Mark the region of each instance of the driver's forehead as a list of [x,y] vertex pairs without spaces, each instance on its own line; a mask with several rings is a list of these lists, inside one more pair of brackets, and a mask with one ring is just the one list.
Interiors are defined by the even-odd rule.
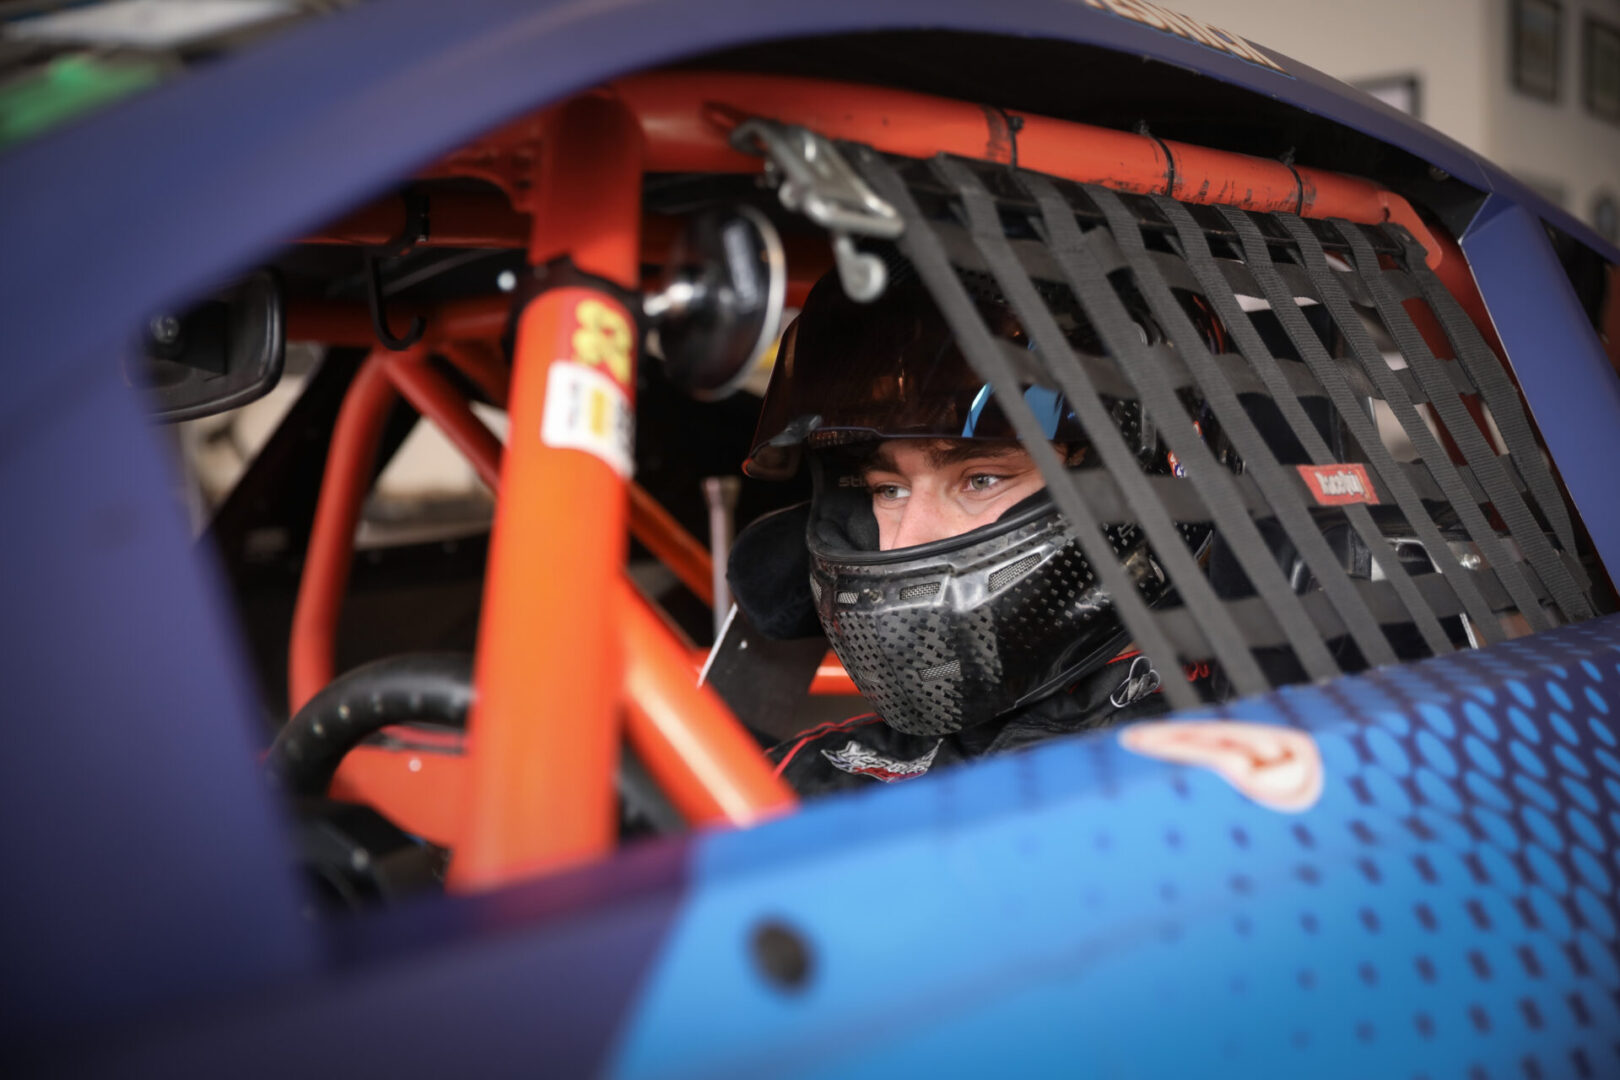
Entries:
[[894,439],[880,442],[863,464],[867,471],[880,470],[906,472],[922,469],[937,470],[970,462],[999,461],[1010,463],[1030,462],[1030,457],[1020,444],[1014,441],[967,439]]

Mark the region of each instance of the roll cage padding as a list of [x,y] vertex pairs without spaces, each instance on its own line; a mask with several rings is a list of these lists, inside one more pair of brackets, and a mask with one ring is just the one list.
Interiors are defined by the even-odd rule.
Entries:
[[432,722],[463,730],[473,695],[471,654],[423,653],[390,657],[367,663],[334,679],[299,710],[277,734],[265,764],[293,795],[323,796],[346,753],[387,726],[414,721]]

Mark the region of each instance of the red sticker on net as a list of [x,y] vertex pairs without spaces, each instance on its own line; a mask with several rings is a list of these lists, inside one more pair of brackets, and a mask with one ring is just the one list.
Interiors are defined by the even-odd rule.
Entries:
[[1360,464],[1336,464],[1324,466],[1296,466],[1298,472],[1318,503],[1322,505],[1341,505],[1353,503],[1378,504],[1379,498],[1365,466]]

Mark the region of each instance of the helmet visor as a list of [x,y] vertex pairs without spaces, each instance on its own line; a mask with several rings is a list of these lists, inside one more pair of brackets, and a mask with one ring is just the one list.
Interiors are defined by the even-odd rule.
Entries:
[[[768,389],[746,470],[752,476],[778,478],[797,468],[799,448],[889,438],[1014,439],[1018,437],[990,386],[971,369],[929,295],[915,279],[892,286],[876,304],[858,304],[847,299],[835,279],[826,279],[816,285],[801,316],[786,333]],[[1023,394],[1050,441],[1084,443],[1085,435],[1066,400],[1040,376],[1032,356],[1021,368]],[[999,302],[979,301],[979,313],[994,336],[1014,357],[1027,357],[1031,344],[1009,308]],[[1064,329],[1075,347],[1097,351],[1090,328],[1075,316]]]

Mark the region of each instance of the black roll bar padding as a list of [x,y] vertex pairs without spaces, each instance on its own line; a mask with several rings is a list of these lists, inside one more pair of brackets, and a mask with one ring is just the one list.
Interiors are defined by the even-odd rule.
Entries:
[[463,729],[473,696],[471,655],[459,653],[413,653],[372,661],[337,677],[310,700],[276,735],[265,764],[290,793],[301,796],[323,796],[345,755],[370,736],[388,726],[411,721],[425,721]]
[[[464,731],[474,695],[472,678],[473,656],[463,653],[411,653],[375,660],[340,675],[313,697],[279,732],[265,759],[270,774],[291,796],[323,797],[346,754],[369,737],[391,725],[420,721]],[[686,823],[627,745],[623,747],[615,781],[625,814],[643,817],[655,832],[678,832]]]

